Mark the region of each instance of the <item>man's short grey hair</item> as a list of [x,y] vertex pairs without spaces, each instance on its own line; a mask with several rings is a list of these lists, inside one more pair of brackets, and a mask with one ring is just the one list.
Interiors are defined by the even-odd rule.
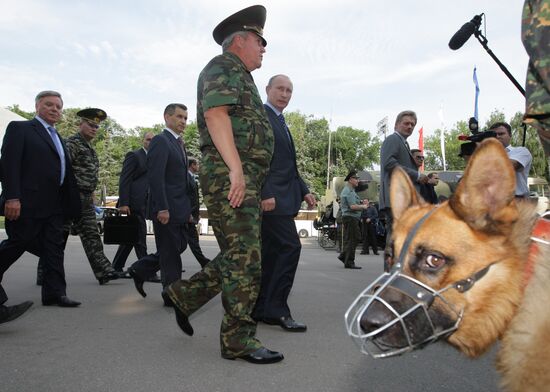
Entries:
[[414,118],[416,124],[417,120],[417,116],[415,112],[411,110],[406,110],[401,112],[396,117],[395,125],[396,127],[398,123],[402,121],[403,117],[409,116],[410,117]]
[[45,97],[53,96],[55,97],[59,97],[63,104],[63,100],[61,95],[59,92],[51,90],[46,90],[38,93],[35,98],[35,103],[38,103],[39,100]]
[[222,45],[222,52],[226,52],[231,45],[233,41],[236,36],[241,36],[244,40],[248,36],[248,32],[246,31],[238,31],[236,32],[231,34],[223,40]]

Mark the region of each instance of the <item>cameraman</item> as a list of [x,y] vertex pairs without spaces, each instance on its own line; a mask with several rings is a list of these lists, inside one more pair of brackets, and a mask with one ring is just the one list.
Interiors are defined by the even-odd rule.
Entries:
[[510,145],[511,137],[511,126],[505,122],[497,122],[490,126],[489,130],[493,130],[496,134],[496,138],[502,143],[514,168],[516,176],[516,187],[515,194],[516,198],[529,198],[528,177],[532,161],[532,156],[528,149],[524,147],[514,147]]

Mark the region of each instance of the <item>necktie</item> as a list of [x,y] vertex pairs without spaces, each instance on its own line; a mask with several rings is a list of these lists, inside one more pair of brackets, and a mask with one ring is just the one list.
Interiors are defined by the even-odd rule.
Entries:
[[60,160],[61,166],[60,185],[63,184],[64,179],[65,175],[66,166],[64,151],[59,137],[55,128],[49,125],[48,130],[58,153]]
[[410,147],[407,141],[405,139],[405,144],[409,151],[410,151]]
[[289,141],[290,142],[291,142],[291,138],[290,133],[285,121],[283,114],[282,113],[278,115],[278,119],[280,122],[282,126],[285,131],[287,137]]

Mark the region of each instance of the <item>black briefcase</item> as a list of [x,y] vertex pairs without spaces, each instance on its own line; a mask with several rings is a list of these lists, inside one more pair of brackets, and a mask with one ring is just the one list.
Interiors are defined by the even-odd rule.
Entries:
[[104,219],[104,239],[103,237],[104,244],[122,244],[133,245],[138,242],[138,237],[139,221],[137,217],[132,215],[124,216],[118,215],[120,216],[106,216]]

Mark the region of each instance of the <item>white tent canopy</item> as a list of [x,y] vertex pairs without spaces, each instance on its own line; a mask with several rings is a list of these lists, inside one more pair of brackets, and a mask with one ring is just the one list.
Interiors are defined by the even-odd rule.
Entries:
[[[0,148],[1,148],[6,128],[11,121],[15,121],[26,120],[23,117],[7,109],[0,107]],[[1,184],[0,186],[0,191],[1,189]]]

